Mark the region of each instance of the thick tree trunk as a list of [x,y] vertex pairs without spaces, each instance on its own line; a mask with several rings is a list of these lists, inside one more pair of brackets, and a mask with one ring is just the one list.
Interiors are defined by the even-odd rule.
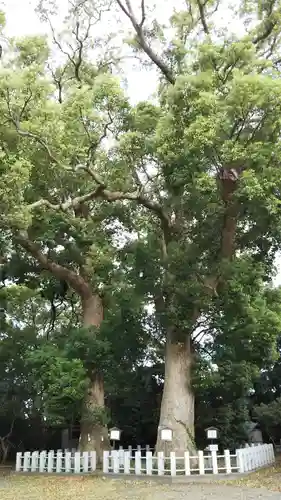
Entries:
[[[90,385],[85,399],[84,410],[81,417],[81,429],[79,443],[79,450],[84,451],[96,451],[98,463],[101,463],[103,451],[110,449],[110,445],[107,427],[98,419],[105,410],[104,384],[102,374],[97,372],[94,366],[90,375]],[[103,319],[103,309],[101,297],[95,294],[82,297],[83,323],[85,327],[94,326],[99,327]]]
[[[156,447],[156,452],[160,451],[164,451],[166,457],[172,450],[179,456],[183,456],[183,451],[188,451],[195,454],[194,431],[194,395],[192,390],[191,381],[192,354],[190,347],[190,341],[189,337],[185,343],[173,342],[172,335],[169,333],[166,344],[165,369],[165,378],[161,406],[160,417]],[[161,441],[161,429],[169,427],[172,431],[172,441]]]

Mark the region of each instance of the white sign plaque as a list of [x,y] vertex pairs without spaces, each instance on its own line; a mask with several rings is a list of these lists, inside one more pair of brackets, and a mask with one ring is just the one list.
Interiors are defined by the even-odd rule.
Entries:
[[170,429],[162,429],[161,432],[161,440],[166,441],[172,441],[172,430]]
[[116,429],[112,429],[110,432],[110,440],[117,441],[121,440],[120,439],[120,430]]
[[210,439],[217,439],[217,430],[215,429],[207,429],[207,438]]
[[214,451],[218,451],[218,445],[216,444],[210,444],[209,447],[208,446],[210,452]]

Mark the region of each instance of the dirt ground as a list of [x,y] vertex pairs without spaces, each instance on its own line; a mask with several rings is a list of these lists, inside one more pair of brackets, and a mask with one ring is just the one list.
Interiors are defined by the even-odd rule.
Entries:
[[200,482],[193,483],[189,481],[185,484],[162,484],[158,481],[144,481],[124,480],[89,476],[36,476],[10,474],[11,468],[0,468],[0,500],[72,500],[77,497],[81,500],[190,500],[205,500],[209,499],[220,500],[281,500],[281,459],[279,458],[274,466],[239,478],[232,481],[215,481],[214,476],[210,483]]
[[81,500],[177,500],[185,499],[196,500],[206,500],[211,497],[215,500],[253,500],[259,499],[268,500],[280,500],[280,493],[263,489],[254,489],[245,485],[241,482],[237,482],[235,486],[228,484],[209,484],[203,483],[178,485],[174,484],[162,484],[158,482],[126,481],[87,477],[59,477],[19,476],[11,475],[0,480],[0,499],[11,500],[72,500],[77,497]]

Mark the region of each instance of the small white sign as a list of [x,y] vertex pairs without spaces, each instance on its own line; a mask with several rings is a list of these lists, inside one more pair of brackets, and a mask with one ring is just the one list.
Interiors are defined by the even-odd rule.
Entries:
[[166,441],[172,441],[172,430],[170,429],[162,429],[160,435],[161,433],[161,440]]
[[215,429],[208,429],[207,432],[207,438],[210,439],[217,439],[217,430]]
[[210,452],[214,451],[218,451],[218,445],[216,444],[210,444],[209,447],[208,446]]
[[110,432],[110,440],[117,441],[121,440],[120,439],[120,430],[114,429],[113,428]]

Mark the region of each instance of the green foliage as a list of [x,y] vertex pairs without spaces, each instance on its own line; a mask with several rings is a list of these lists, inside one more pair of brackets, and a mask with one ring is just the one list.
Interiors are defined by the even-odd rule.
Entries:
[[37,403],[48,422],[54,424],[63,424],[70,422],[78,416],[84,399],[85,391],[88,385],[87,375],[80,359],[67,359],[62,351],[61,353],[55,346],[49,345],[44,346],[31,352],[27,358],[27,365],[31,371],[31,376],[30,381],[36,387],[38,396]]
[[254,407],[254,411],[255,415],[260,423],[264,425],[266,429],[270,431],[275,427],[280,426],[281,420],[281,398],[277,398],[276,400],[268,404],[262,404]]

